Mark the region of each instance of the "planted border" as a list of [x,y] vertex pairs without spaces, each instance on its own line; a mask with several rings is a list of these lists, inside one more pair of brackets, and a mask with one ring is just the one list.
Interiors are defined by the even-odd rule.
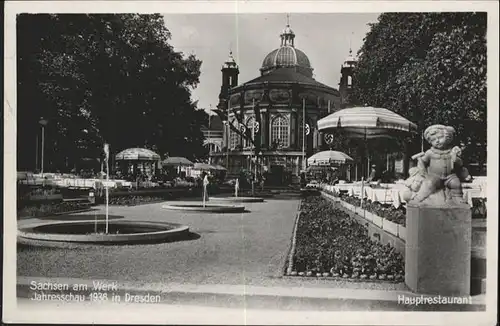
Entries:
[[87,201],[77,202],[68,202],[50,203],[46,204],[44,203],[27,207],[19,208],[17,212],[18,219],[33,218],[42,217],[79,212],[87,211],[91,209],[91,203]]
[[357,223],[356,220],[340,209],[335,208],[325,199],[320,196],[309,196],[302,201],[300,216],[297,222],[295,241],[295,250],[287,268],[287,275],[294,276],[323,277],[356,281],[380,281],[401,282],[404,278],[404,261],[402,255],[396,252],[395,248],[389,245],[384,245],[371,240],[365,227]]

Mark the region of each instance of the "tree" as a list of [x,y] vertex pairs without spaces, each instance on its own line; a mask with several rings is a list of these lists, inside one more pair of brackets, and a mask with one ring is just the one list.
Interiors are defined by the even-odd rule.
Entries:
[[200,128],[206,118],[196,110],[196,104],[191,99],[191,90],[196,87],[199,81],[201,61],[192,55],[186,57],[180,52],[176,52],[168,42],[171,36],[161,15],[22,15],[18,16],[18,118],[18,128],[24,132],[18,143],[19,164],[25,168],[34,166],[28,160],[32,151],[26,151],[27,148],[33,148],[38,118],[42,115],[50,120],[47,130],[51,145],[47,153],[53,162],[53,168],[66,168],[69,160],[75,162],[83,157],[101,155],[103,142],[110,142],[112,154],[129,147],[146,147],[156,150],[161,154],[183,155],[191,158],[201,153],[203,138]]
[[388,13],[380,16],[378,22],[372,25],[359,54],[359,60],[354,76],[354,98],[358,104],[366,104],[388,108],[416,123],[419,128],[419,135],[411,139],[413,151],[420,150],[422,130],[433,124],[445,124],[454,126],[457,131],[457,142],[465,147],[463,156],[485,163],[485,151],[480,148],[486,144],[486,13],[461,12],[459,13]]

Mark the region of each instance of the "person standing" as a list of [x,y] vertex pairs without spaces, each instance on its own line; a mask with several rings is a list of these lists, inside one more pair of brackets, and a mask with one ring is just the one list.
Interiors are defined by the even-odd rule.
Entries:
[[204,201],[209,201],[208,192],[208,186],[210,183],[208,176],[206,173],[203,179],[203,191]]

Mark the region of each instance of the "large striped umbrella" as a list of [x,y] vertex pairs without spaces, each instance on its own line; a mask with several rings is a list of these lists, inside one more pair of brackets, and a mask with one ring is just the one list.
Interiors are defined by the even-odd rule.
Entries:
[[406,133],[416,131],[417,125],[403,117],[385,108],[365,107],[355,107],[346,109],[340,110],[323,118],[318,121],[318,127],[319,131],[326,131],[334,129],[343,129],[350,137],[357,138],[363,138],[367,139],[374,138],[391,136],[401,132]]
[[215,170],[217,169],[213,166],[205,163],[194,163],[194,167],[192,167],[196,170]]
[[214,165],[213,168],[214,166],[215,170],[220,171],[224,171],[228,170],[224,167],[220,165]]
[[193,166],[194,164],[190,161],[187,159],[183,157],[169,157],[162,161],[162,165],[165,166]]
[[[365,139],[365,151],[367,151],[367,147],[366,140],[374,138],[401,136],[406,133],[416,131],[417,125],[403,117],[385,108],[365,107],[354,107],[340,110],[323,118],[318,121],[318,130],[325,132],[336,129],[344,131],[347,136],[354,138],[361,138]],[[362,175],[366,175],[368,170],[363,164]]]
[[160,160],[160,155],[148,149],[140,148],[129,148],[118,153],[115,157],[116,160],[135,161],[156,161]]
[[332,164],[344,164],[353,161],[351,157],[344,153],[339,151],[327,150],[329,151],[324,151],[316,153],[307,159],[308,165],[317,166],[328,166]]

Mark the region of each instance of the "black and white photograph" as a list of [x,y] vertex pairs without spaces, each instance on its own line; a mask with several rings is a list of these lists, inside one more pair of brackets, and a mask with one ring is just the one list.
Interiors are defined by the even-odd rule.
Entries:
[[5,6],[4,197],[4,265],[3,322],[85,324],[297,324],[306,325],[351,324],[492,325],[497,324],[498,164],[498,3],[490,1],[353,2],[207,1],[138,2],[126,1],[8,1]]

